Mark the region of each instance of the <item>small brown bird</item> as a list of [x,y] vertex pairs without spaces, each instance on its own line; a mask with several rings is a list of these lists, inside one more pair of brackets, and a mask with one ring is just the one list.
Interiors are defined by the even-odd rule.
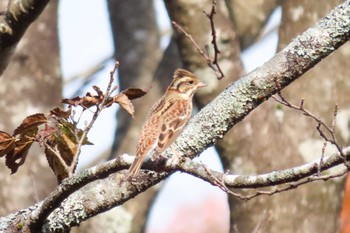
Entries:
[[153,159],[157,158],[176,138],[180,133],[191,116],[192,110],[192,101],[195,91],[199,88],[206,86],[192,73],[183,69],[177,69],[174,74],[173,79],[162,98],[154,104],[147,116],[146,120],[143,126],[136,151],[136,157],[127,174],[126,179],[137,175],[145,158],[150,157]]

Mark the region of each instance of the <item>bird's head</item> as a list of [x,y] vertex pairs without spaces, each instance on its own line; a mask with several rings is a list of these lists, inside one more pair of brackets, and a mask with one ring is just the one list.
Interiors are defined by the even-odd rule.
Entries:
[[172,82],[169,87],[168,90],[173,90],[180,93],[180,94],[185,95],[189,97],[192,97],[195,92],[198,88],[204,87],[207,85],[202,82],[192,73],[186,70],[180,68],[175,70]]

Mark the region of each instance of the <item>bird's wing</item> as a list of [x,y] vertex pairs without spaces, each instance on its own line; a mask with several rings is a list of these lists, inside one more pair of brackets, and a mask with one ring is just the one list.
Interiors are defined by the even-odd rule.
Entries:
[[192,111],[192,104],[185,100],[174,99],[170,99],[164,100],[163,98],[155,104],[151,110],[143,127],[137,149],[137,155],[145,158],[146,156],[151,155],[152,157],[156,157],[166,149],[174,140],[179,134],[184,125],[187,123],[189,116]]
[[183,128],[186,124],[192,111],[192,103],[187,100],[175,100],[171,108],[167,111],[163,113],[162,121],[160,127],[160,132],[158,137],[157,146],[155,149],[156,153],[159,154],[163,152],[177,137],[181,132]]

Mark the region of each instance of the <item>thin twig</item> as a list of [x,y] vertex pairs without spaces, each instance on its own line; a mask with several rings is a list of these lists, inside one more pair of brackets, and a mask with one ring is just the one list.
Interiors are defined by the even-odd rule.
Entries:
[[[209,14],[204,11],[202,12],[206,15],[210,22],[211,28],[212,41],[211,42],[213,46],[214,50],[214,59],[212,60],[211,61],[210,65],[208,64],[215,72],[218,78],[219,79],[224,78],[224,74],[219,64],[218,63],[218,55],[220,54],[220,50],[218,49],[217,40],[216,31],[214,23],[214,16],[216,13],[216,4],[217,4],[216,0],[213,0],[212,7],[210,14]],[[215,67],[213,66],[214,64],[215,66]]]
[[58,151],[54,149],[44,140],[43,141],[45,148],[47,148],[60,162],[60,163],[63,167],[66,173],[69,174],[70,172],[70,168],[66,163],[61,156],[61,155]]
[[[339,153],[342,157],[344,161],[344,165],[350,170],[350,166],[347,162],[341,146],[339,144],[336,137],[336,128],[335,130],[336,119],[338,111],[338,105],[335,105],[335,109],[333,113],[333,117],[332,124],[333,125],[329,126],[322,120],[309,111],[304,108],[304,99],[302,99],[299,106],[292,104],[286,99],[284,97],[281,93],[282,92],[278,92],[276,95],[280,98],[275,97],[277,96],[272,96],[273,99],[279,103],[292,109],[294,109],[300,111],[306,116],[311,118],[317,122],[317,124],[316,128],[322,138],[327,142],[329,142],[336,147]],[[329,133],[330,137],[329,137],[323,132],[322,127],[325,128],[328,133]],[[321,155],[321,159],[322,161],[322,157]]]
[[200,54],[201,55],[205,58],[208,65],[212,62],[209,56],[203,52],[203,51],[193,38],[191,34],[187,33],[183,27],[182,27],[174,21],[172,21],[172,23],[176,29],[184,34],[192,43]]
[[[242,199],[242,196],[239,194],[232,191],[226,186],[224,182],[220,180],[212,174],[210,170],[206,165],[202,163],[203,164],[201,164],[204,169],[209,176],[214,180],[214,184],[218,187],[225,192],[234,196],[238,198]],[[225,172],[224,178],[226,174],[227,175]]]
[[322,168],[325,152],[325,150],[327,146],[327,142],[324,142],[322,149],[322,151],[320,161],[318,167],[318,176],[320,176],[321,170],[321,166]]
[[76,153],[73,158],[73,160],[70,167],[70,171],[73,173],[75,169],[78,162],[80,152],[87,135],[95,122],[103,109],[104,109],[107,100],[108,100],[112,93],[115,89],[115,87],[114,86],[112,90],[112,85],[114,81],[114,75],[119,66],[119,62],[117,60],[112,71],[110,71],[110,79],[106,90],[102,101],[96,106],[96,110],[91,120],[85,127],[78,143],[76,149]]
[[210,20],[211,30],[212,39],[211,44],[213,45],[214,49],[214,59],[209,58],[209,52],[205,53],[204,52],[193,38],[191,34],[190,34],[182,27],[177,23],[174,21],[172,21],[173,26],[180,32],[184,34],[192,43],[195,47],[198,52],[206,61],[208,66],[214,71],[216,75],[219,80],[225,77],[223,72],[218,62],[218,56],[220,52],[220,51],[217,44],[217,37],[214,22],[214,16],[216,13],[216,0],[213,0],[211,12],[209,14],[204,11],[203,12],[207,17]]

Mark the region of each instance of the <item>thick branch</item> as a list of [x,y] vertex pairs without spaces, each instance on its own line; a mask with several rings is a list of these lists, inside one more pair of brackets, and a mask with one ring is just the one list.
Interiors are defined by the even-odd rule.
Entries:
[[[71,178],[65,180],[43,203],[17,213],[6,218],[0,219],[0,222],[8,224],[7,227],[11,226],[15,223],[14,218],[18,221],[18,215],[24,215],[29,216],[33,210],[32,217],[37,211],[42,211],[42,206],[49,202],[54,205],[53,212],[45,222],[44,228],[44,232],[51,232],[58,229],[61,232],[79,224],[83,220],[121,204],[127,201],[148,188],[164,179],[169,174],[163,173],[143,173],[137,180],[132,183],[121,181],[123,178],[123,174],[118,174],[110,176],[106,178],[109,174],[126,169],[132,162],[129,155],[123,155],[117,160],[100,165],[82,172]],[[166,163],[162,163],[155,164],[151,161],[146,162],[142,168],[153,170],[167,170],[170,174],[176,171],[182,171],[196,176],[214,185],[218,185],[218,181],[227,187],[232,188],[252,188],[272,186],[300,180],[304,178],[318,173],[318,160],[300,166],[279,171],[275,171],[260,175],[226,175],[207,168],[201,164],[193,161],[185,156],[180,164],[173,164],[170,159]],[[325,158],[324,163],[320,166],[323,171],[331,168],[343,163],[344,159],[338,153]],[[350,147],[343,149],[343,154],[350,160]],[[60,208],[55,209],[55,205],[60,205]],[[97,179],[104,179],[96,182]]]
[[9,0],[8,6],[0,23],[0,76],[7,66],[9,60],[12,55],[17,44],[29,26],[41,13],[47,4],[48,4],[49,0]]

